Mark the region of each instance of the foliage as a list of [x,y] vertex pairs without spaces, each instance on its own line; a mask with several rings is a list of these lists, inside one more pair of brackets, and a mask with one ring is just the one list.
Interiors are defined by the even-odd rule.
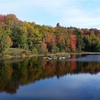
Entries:
[[0,15],[0,54],[8,48],[20,48],[26,50],[33,51],[33,53],[45,53],[52,52],[50,53],[61,52],[68,52],[72,51],[76,52],[85,51],[89,51],[96,52],[94,51],[100,52],[100,30],[94,29],[79,29],[75,27],[69,27],[67,28],[59,25],[61,24],[57,23],[56,27],[47,26],[43,25],[42,26],[34,23],[34,22],[21,21],[16,17],[17,16],[13,14],[10,14],[6,15]]

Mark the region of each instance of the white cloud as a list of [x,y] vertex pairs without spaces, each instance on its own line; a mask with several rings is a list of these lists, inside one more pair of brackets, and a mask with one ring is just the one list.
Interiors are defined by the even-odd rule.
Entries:
[[[97,5],[99,2],[99,0],[94,1],[94,0],[90,1],[92,0],[9,0],[9,3],[8,0],[0,0],[0,13],[3,14],[13,13],[17,15],[20,18],[24,20],[26,20],[25,19],[29,21],[31,20],[36,21],[41,24],[53,25],[54,22],[59,21],[59,23],[60,23],[65,26],[69,26],[84,27],[91,28],[93,27],[100,28],[99,24],[100,16],[99,11],[100,13],[100,9],[99,5]],[[48,19],[49,19],[49,21],[45,21]],[[52,21],[51,19],[52,16]],[[45,23],[42,23],[43,22]]]

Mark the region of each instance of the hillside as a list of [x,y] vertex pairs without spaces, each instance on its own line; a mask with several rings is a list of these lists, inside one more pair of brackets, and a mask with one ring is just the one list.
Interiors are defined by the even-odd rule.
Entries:
[[[83,52],[81,51],[90,52],[100,52],[100,30],[96,29],[81,29],[73,27],[66,27],[60,26],[59,22],[55,27],[35,24],[35,22],[32,22],[22,21],[17,18],[16,15],[12,14],[7,14],[9,15],[0,15],[0,51],[1,55],[5,55],[7,53],[7,49],[9,53],[10,48],[13,49],[22,49],[25,53],[25,51],[29,51],[33,53],[34,54],[54,53],[61,52]],[[5,52],[6,50],[6,53]]]

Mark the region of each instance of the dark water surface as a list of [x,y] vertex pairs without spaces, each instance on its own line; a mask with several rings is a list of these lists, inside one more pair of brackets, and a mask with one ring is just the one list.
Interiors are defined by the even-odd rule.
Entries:
[[100,55],[85,55],[81,57],[76,58],[75,54],[74,56],[73,54],[72,59],[62,60],[45,61],[40,58],[36,58],[24,59],[25,60],[20,59],[16,59],[7,61],[8,60],[0,61],[0,100],[100,100]]

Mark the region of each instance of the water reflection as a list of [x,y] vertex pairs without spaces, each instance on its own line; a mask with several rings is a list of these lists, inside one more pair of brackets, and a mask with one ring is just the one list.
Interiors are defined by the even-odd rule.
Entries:
[[[18,60],[8,61],[4,61],[0,62],[0,92],[4,92],[12,94],[16,93],[17,89],[22,85],[26,85],[33,82],[33,83],[39,80],[52,77],[53,77],[57,76],[55,77],[59,78],[65,75],[69,75],[83,73],[96,74],[100,71],[100,62],[95,62],[97,61],[91,62],[86,62],[77,61],[76,57],[74,54],[71,58],[75,60],[71,60],[67,61],[68,60],[60,61],[56,60],[50,61],[43,60],[40,58],[33,58],[21,60],[17,61]],[[84,57],[85,59],[89,57],[86,56],[86,58]],[[98,57],[100,57],[99,54]]]

